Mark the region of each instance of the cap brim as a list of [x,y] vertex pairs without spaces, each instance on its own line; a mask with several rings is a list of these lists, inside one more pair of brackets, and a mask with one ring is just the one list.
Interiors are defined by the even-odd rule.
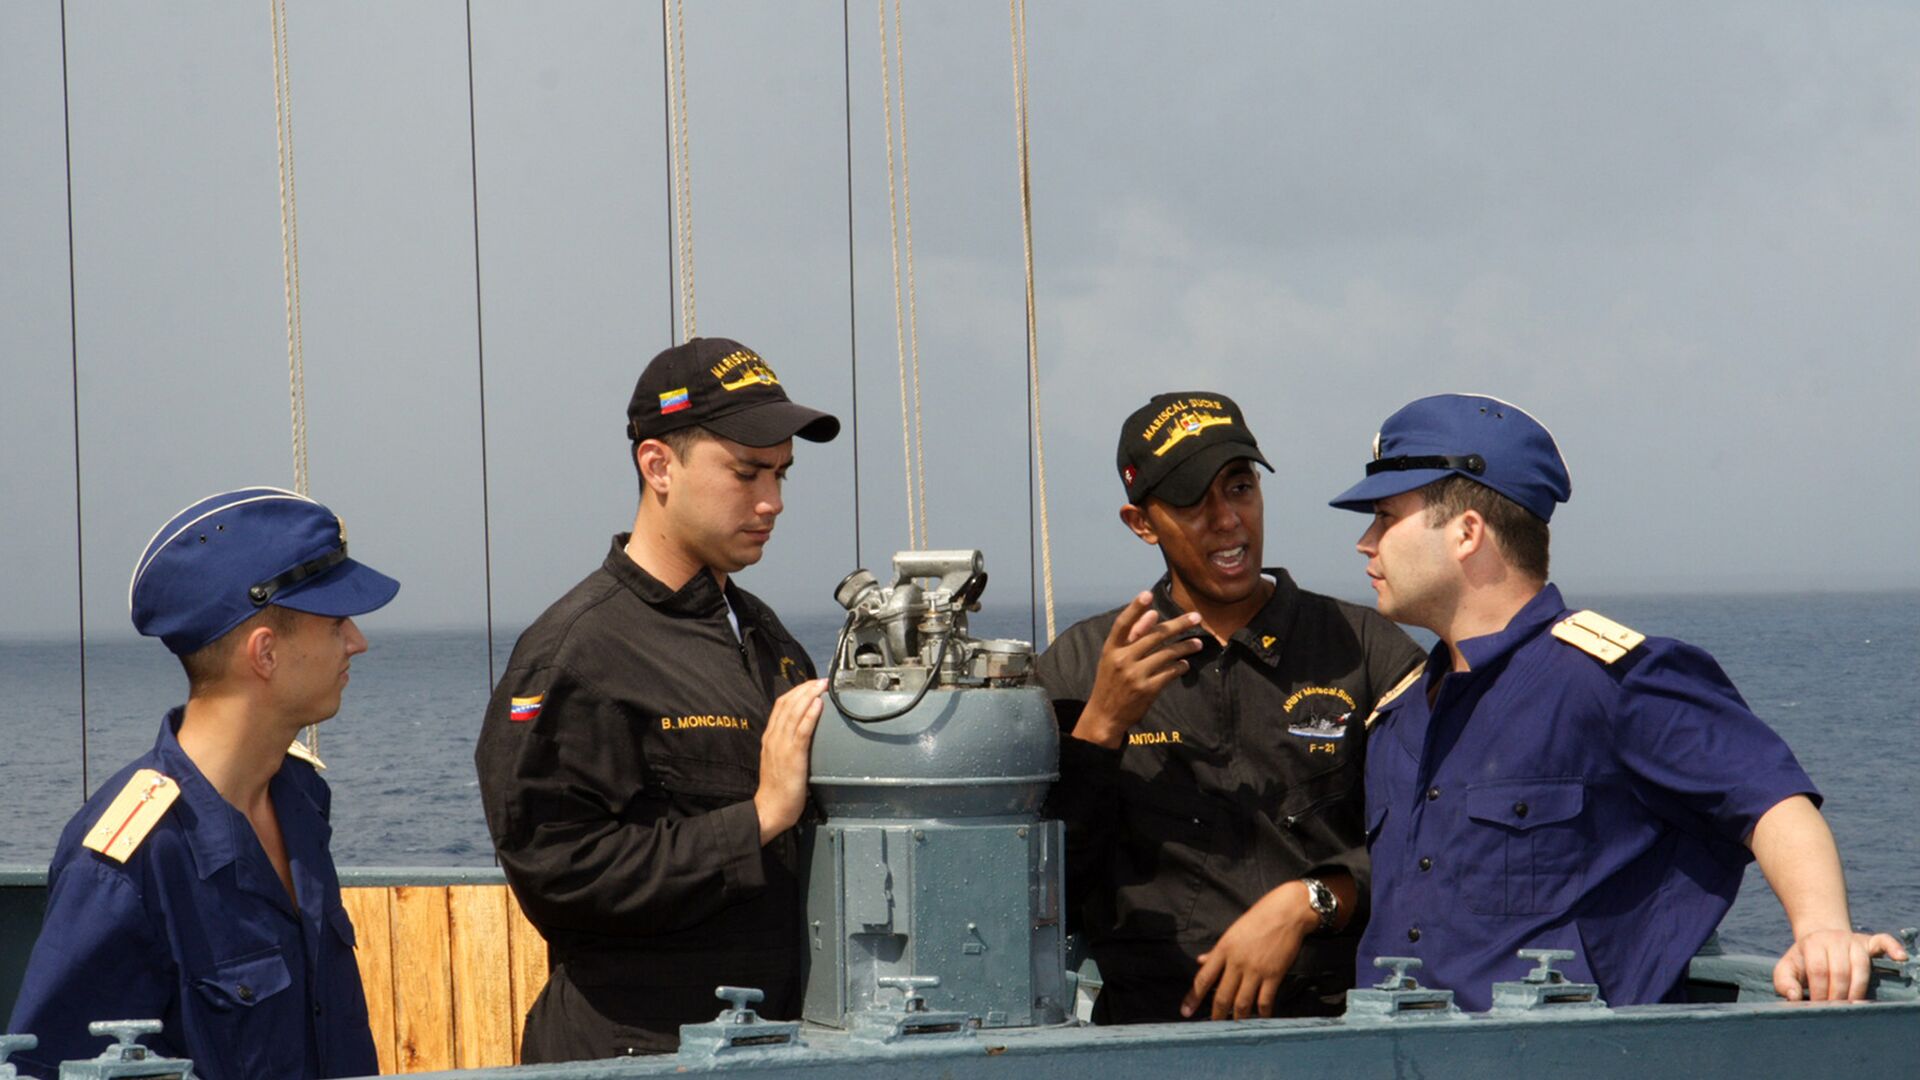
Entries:
[[276,595],[271,602],[275,605],[320,616],[345,617],[361,615],[382,607],[393,599],[400,587],[398,581],[349,558],[327,573],[294,590]]
[[698,421],[702,427],[722,437],[746,446],[759,447],[773,446],[795,437],[818,443],[830,442],[840,431],[840,421],[832,415],[787,401],[771,401],[722,416]]
[[1380,473],[1365,478],[1328,503],[1333,507],[1363,513],[1373,513],[1377,501],[1420,488],[1453,475],[1466,475],[1449,469],[1415,469]]
[[1171,506],[1182,507],[1193,505],[1203,498],[1220,470],[1233,461],[1243,459],[1252,460],[1273,472],[1273,468],[1256,447],[1243,442],[1229,441],[1198,451],[1184,461],[1150,490],[1141,494],[1138,498],[1155,497]]

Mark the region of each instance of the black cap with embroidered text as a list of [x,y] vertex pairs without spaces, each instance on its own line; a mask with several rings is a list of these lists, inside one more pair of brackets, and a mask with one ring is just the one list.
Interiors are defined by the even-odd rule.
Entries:
[[1200,501],[1220,469],[1233,460],[1250,459],[1272,471],[1272,467],[1261,453],[1239,407],[1223,394],[1202,391],[1158,394],[1124,421],[1117,450],[1117,466],[1130,503],[1141,505],[1150,494],[1173,506],[1188,506]]
[[762,447],[776,445],[796,436],[814,442],[828,442],[837,436],[841,424],[835,416],[791,402],[771,367],[754,351],[731,339],[697,337],[657,354],[639,377],[627,410],[629,438],[636,442],[697,425],[722,437],[747,446]]

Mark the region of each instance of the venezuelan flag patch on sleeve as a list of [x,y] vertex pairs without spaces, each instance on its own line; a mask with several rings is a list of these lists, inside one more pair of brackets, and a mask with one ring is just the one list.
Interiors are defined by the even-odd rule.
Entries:
[[545,694],[528,696],[515,696],[510,699],[509,720],[513,722],[528,722],[537,718],[541,713]]
[[659,394],[660,414],[668,414],[680,411],[690,407],[689,393],[687,388],[683,387]]

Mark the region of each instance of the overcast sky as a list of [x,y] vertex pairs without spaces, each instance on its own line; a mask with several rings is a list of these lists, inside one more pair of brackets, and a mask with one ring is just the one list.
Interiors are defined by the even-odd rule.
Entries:
[[[1904,3],[1035,3],[1030,10],[1033,198],[1040,358],[1055,573],[1063,600],[1117,602],[1158,575],[1158,558],[1120,526],[1113,449],[1120,419],[1157,391],[1211,388],[1238,398],[1278,473],[1267,480],[1267,558],[1323,592],[1365,595],[1354,539],[1363,521],[1324,502],[1358,477],[1378,421],[1411,397],[1454,389],[1491,393],[1527,407],[1558,435],[1575,495],[1554,520],[1556,579],[1578,592],[1875,589],[1920,587],[1920,8]],[[69,4],[75,341],[70,335],[59,3],[0,4],[0,567],[0,636],[67,636],[76,624],[73,358],[76,354],[88,634],[126,633],[126,577],[150,532],[181,506],[222,487],[292,482],[268,3]],[[289,21],[313,494],[345,515],[356,555],[404,581],[385,626],[475,626],[484,618],[479,353],[464,5],[293,2]],[[479,268],[495,619],[519,626],[597,563],[633,511],[622,411],[638,370],[671,339],[659,9],[653,4],[473,2]],[[763,352],[796,399],[852,417],[856,344],[859,422],[828,447],[802,444],[769,556],[741,580],[788,612],[818,612],[855,558],[856,446],[861,559],[876,568],[906,540],[876,10],[850,11],[854,327],[849,322],[847,143],[840,4],[690,1],[686,31],[698,327]],[[1008,28],[1003,4],[906,3],[907,108],[932,543],[987,551],[991,605],[1026,607],[1029,579],[1023,290]]]

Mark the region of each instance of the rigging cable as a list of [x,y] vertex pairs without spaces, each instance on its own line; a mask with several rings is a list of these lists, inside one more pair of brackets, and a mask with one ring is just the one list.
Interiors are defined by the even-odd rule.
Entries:
[[661,0],[662,49],[661,60],[664,155],[663,160],[666,169],[665,198],[667,243],[662,245],[666,254],[667,278],[667,302],[669,318],[667,344],[671,346],[679,341],[678,332],[677,259],[672,240],[677,234],[674,193],[675,184],[673,128],[671,33],[667,0]]
[[[1030,176],[1027,39],[1025,0],[1008,0],[1012,40],[1018,171],[1024,255],[1029,449],[1033,462],[1029,475],[1030,546],[1033,536],[1032,517],[1037,502],[1046,623],[1046,639],[1049,644],[1055,636],[1055,607],[1041,417],[1040,383],[1037,356],[1037,335],[1032,228],[1032,205]],[[1029,570],[1031,583],[1032,553],[1030,548]]]
[[77,339],[77,292],[75,263],[70,95],[68,85],[67,3],[61,0],[60,8],[63,114],[63,135],[65,148],[66,216],[69,275],[70,362],[72,399],[77,605],[79,623],[80,741],[82,789],[80,795],[83,803],[90,789],[88,765],[86,624],[84,557],[84,534],[82,504],[80,422]]
[[477,159],[477,136],[472,9],[471,0],[466,0],[467,87],[469,100],[470,185],[472,198],[476,335],[476,362],[478,391],[483,540],[483,574],[485,599],[488,690],[490,696],[495,682],[494,621],[491,573],[490,498],[484,356],[484,334]]
[[[285,0],[271,0],[269,7],[274,63],[277,159],[289,386],[290,427],[293,465],[293,490],[302,495],[309,494],[303,324],[301,305],[289,49],[287,40]],[[318,760],[318,725],[308,725],[303,731],[306,750]]]
[[855,300],[855,243],[852,168],[852,146],[849,0],[843,0],[843,94],[845,127],[849,327],[849,350],[851,405],[850,415],[853,475],[853,534],[855,554],[854,567],[863,567],[861,556],[859,438],[858,434],[857,327]]
[[695,303],[693,232],[691,201],[690,160],[684,25],[684,0],[662,0],[663,42],[667,72],[667,135],[673,227],[678,250],[678,287],[683,340],[689,340],[697,335]]
[[[894,0],[892,41],[898,73],[900,197],[896,197],[893,113],[895,98],[888,57],[889,34],[885,0],[878,0],[881,70],[883,81],[883,117],[885,122],[890,230],[896,322],[896,343],[899,356],[904,467],[907,496],[909,548],[930,544],[927,527],[924,461],[924,429],[921,405],[917,331],[917,304],[912,243],[910,183],[906,125],[906,83],[904,65],[904,33],[899,0]],[[901,235],[904,226],[906,256],[905,297],[903,310],[901,263]],[[911,419],[908,400],[909,367],[912,386]]]
[[271,0],[270,23],[274,54],[277,162],[278,166],[284,294],[288,357],[290,420],[293,462],[293,489],[301,495],[309,494],[304,373],[304,346],[298,252],[297,201],[295,183],[290,67],[287,41],[285,0]]

